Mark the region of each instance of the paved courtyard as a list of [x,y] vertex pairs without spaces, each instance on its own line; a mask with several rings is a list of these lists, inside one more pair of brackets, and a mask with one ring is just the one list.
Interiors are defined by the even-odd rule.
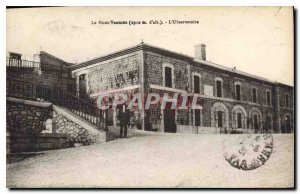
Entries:
[[13,163],[7,165],[7,187],[36,187],[40,188],[47,187],[156,187],[292,187],[294,183],[294,138],[293,134],[274,134],[274,147],[273,152],[269,160],[262,166],[254,170],[249,171],[239,170],[231,166],[224,160],[222,148],[222,143],[225,139],[229,140],[237,135],[215,135],[203,134],[199,135],[185,134],[170,134],[148,133],[139,132],[133,137],[124,139],[120,139],[102,144],[68,149],[49,151],[44,154],[29,158],[19,162]]

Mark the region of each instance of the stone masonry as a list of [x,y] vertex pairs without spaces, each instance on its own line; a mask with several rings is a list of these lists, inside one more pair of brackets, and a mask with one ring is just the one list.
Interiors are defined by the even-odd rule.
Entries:
[[97,143],[96,142],[96,136],[92,134],[81,126],[75,123],[61,114],[59,114],[55,111],[53,111],[53,126],[56,133],[60,133],[67,134],[67,141],[68,141],[70,145],[74,145],[74,143],[81,143],[84,145],[88,145]]

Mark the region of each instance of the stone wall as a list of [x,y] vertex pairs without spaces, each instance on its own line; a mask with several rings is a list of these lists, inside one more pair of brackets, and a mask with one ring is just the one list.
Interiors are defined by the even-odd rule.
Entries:
[[7,146],[7,152],[28,152],[44,150],[49,149],[55,149],[59,148],[68,147],[68,143],[66,141],[66,134],[41,134],[46,128],[45,124],[48,119],[52,117],[52,104],[48,103],[44,103],[31,101],[12,98],[7,98],[6,116]]
[[13,71],[7,70],[7,80],[13,88],[7,88],[7,91],[12,95],[19,92],[21,95],[21,93],[18,88],[14,88],[19,84],[17,82],[15,85],[14,80],[16,80],[26,82],[34,89],[34,98],[36,95],[36,89],[38,85],[40,85],[44,87],[49,87],[47,88],[51,89],[58,86],[59,87],[71,93],[76,94],[76,79],[69,77],[61,77],[58,73],[54,72],[43,72],[40,74],[36,72],[32,71]]
[[[101,91],[108,91],[114,89],[118,89],[131,86],[136,85],[140,83],[140,78],[139,67],[141,63],[140,57],[138,53],[132,53],[134,54],[127,55],[111,60],[99,63],[99,64],[88,69],[87,79],[88,83],[88,92],[91,94],[97,93]],[[80,71],[75,73],[80,75]]]
[[52,114],[52,110],[51,105],[50,103],[44,103],[44,106],[39,106],[39,104],[34,102],[31,104],[27,102],[29,101],[15,100],[17,99],[8,98],[7,102],[6,117],[6,121],[7,125],[6,129],[11,135],[18,134],[25,134],[23,135],[37,134],[46,129],[44,123]]
[[6,137],[6,147],[7,153],[28,152],[42,151],[43,150],[57,149],[69,147],[69,143],[67,141],[67,135],[65,134],[34,134],[29,136],[25,136],[21,134],[15,135],[17,134],[11,135],[8,133]]
[[86,145],[95,144],[97,141],[97,136],[96,136],[85,129],[81,126],[72,121],[61,114],[59,114],[55,111],[53,111],[53,123],[54,131],[57,133],[67,134],[68,135],[67,140],[68,141],[70,145],[74,145],[74,143],[83,143],[81,144]]
[[[88,145],[100,142],[105,142],[114,139],[113,133],[102,131],[100,131],[89,123],[78,116],[66,110],[64,111],[60,111],[63,109],[49,103],[25,100],[7,97],[6,121],[7,141],[7,148],[8,152],[27,152],[70,147],[74,146],[75,143],[79,143],[83,145]],[[60,110],[59,114],[56,110]],[[68,114],[70,116],[64,116]],[[76,121],[74,123],[74,117]]]
[[[145,80],[145,92],[158,92],[162,95],[164,93],[170,93],[170,91],[164,90],[159,91],[150,87],[150,84],[159,86],[163,86],[163,64],[169,64],[173,67],[174,85],[172,90],[191,92],[193,91],[193,74],[200,75],[200,91],[199,99],[203,102],[202,121],[202,127],[211,127],[215,123],[212,112],[214,104],[222,104],[227,111],[226,121],[222,122],[225,127],[234,128],[236,127],[235,113],[233,109],[236,105],[241,106],[246,114],[242,117],[245,117],[243,127],[253,128],[253,122],[254,114],[258,114],[259,126],[264,130],[271,125],[273,132],[280,132],[278,123],[284,123],[277,120],[284,120],[285,115],[290,114],[293,120],[293,94],[292,87],[281,87],[277,90],[275,90],[276,84],[240,75],[230,71],[226,71],[203,64],[204,65],[190,61],[186,61],[172,57],[163,54],[146,51],[144,52]],[[185,111],[177,110],[177,125],[191,125],[194,118]],[[216,79],[221,80],[222,82],[222,98],[216,97]],[[235,100],[235,84],[240,84],[241,96],[240,100]],[[256,87],[257,93],[257,103],[252,103],[252,89]],[[284,94],[289,93],[289,107],[283,107],[284,101]],[[267,104],[266,92],[271,91],[271,105]],[[276,107],[277,105],[275,96],[279,95],[280,108]],[[149,118],[152,120],[156,120],[159,118],[154,118],[156,114],[149,114]],[[208,93],[205,92],[205,88],[210,88],[213,90]],[[272,125],[268,121],[270,116]],[[151,110],[150,110],[145,113],[151,113]],[[163,125],[158,128],[163,128]],[[216,109],[221,110],[221,108],[217,108]]]
[[69,63],[50,54],[43,51],[41,51],[39,56],[40,56],[41,71],[44,72],[54,72],[60,76],[63,77],[67,77],[71,76],[71,72],[69,71],[69,67],[74,64],[70,63]]
[[179,60],[162,55],[147,51],[149,52],[145,52],[144,56],[145,76],[146,89],[144,90],[147,90],[147,85],[149,88],[149,84],[153,84],[162,86],[163,84],[163,64],[171,64],[174,68],[174,84],[176,89],[186,90],[191,86],[189,82],[188,81],[188,69],[187,67],[188,63],[181,60]]

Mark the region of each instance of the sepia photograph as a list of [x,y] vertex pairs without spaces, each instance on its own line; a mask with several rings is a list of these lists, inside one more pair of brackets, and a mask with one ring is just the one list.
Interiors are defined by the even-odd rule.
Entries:
[[8,7],[6,9],[6,188],[172,188],[251,189],[295,189],[295,99],[294,6],[245,7],[145,7]]

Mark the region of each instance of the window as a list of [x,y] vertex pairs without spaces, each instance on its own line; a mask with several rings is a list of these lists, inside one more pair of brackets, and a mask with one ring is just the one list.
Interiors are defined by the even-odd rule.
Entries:
[[216,83],[216,93],[217,97],[222,97],[222,82],[219,80],[217,80]]
[[252,101],[253,103],[257,103],[257,92],[256,88],[252,88]]
[[241,100],[241,86],[238,84],[236,84],[235,88],[235,92],[236,96],[235,94],[236,100]]
[[289,107],[289,95],[287,94],[285,94],[285,107]]
[[198,93],[199,95],[200,91],[200,77],[196,75],[194,75],[194,84],[193,82],[194,86],[193,84],[194,88],[194,93]]
[[271,106],[271,92],[269,91],[267,91],[266,94],[267,105]]
[[172,88],[172,69],[169,67],[165,67],[165,86],[168,87]]
[[239,113],[237,115],[237,128],[242,128],[242,115],[243,114]]

